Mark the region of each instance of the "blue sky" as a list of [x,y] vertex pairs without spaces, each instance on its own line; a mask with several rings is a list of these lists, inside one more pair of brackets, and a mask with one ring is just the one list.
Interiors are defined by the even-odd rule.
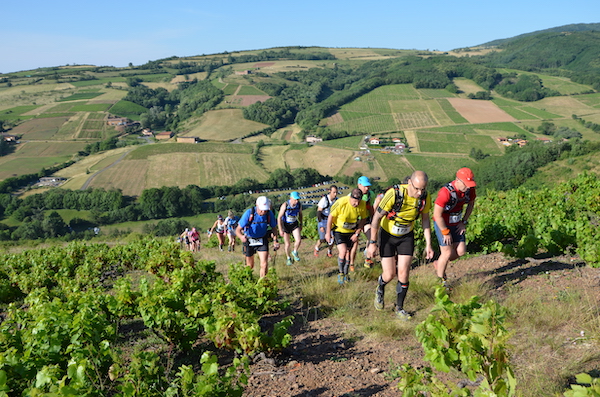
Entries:
[[2,19],[0,23],[0,72],[5,73],[42,67],[75,64],[126,66],[130,62],[137,66],[148,61],[171,56],[186,56],[285,46],[360,47],[431,50],[449,50],[567,24],[600,22],[600,2],[596,0],[505,0],[501,2],[467,0],[439,1],[376,0],[372,2],[307,0],[302,2],[257,0],[251,1],[228,0],[211,2],[184,0],[173,2],[140,2],[107,0],[99,2],[64,0],[53,1],[7,0],[0,8]]

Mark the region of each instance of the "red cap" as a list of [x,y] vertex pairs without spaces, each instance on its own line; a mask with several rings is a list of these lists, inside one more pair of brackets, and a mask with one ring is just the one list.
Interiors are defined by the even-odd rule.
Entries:
[[460,179],[468,188],[476,187],[476,183],[474,179],[474,175],[471,169],[465,167],[458,170],[456,175],[457,179]]

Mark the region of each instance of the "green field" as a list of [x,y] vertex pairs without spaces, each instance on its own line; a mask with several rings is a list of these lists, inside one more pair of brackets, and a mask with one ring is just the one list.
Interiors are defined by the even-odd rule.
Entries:
[[439,99],[438,102],[442,109],[451,120],[453,123],[458,124],[468,123],[468,121],[463,117],[455,109],[450,103],[448,100],[444,99]]
[[456,95],[444,89],[417,89],[417,91],[420,95],[422,98],[426,99],[445,98],[452,97],[456,97]]
[[187,136],[195,136],[207,140],[229,141],[246,136],[254,132],[262,130],[268,125],[244,119],[242,109],[222,109],[220,110],[213,110],[206,113],[200,118],[193,119],[185,125],[185,133],[180,135]]
[[539,118],[531,114],[532,113],[525,112],[516,107],[510,107],[508,106],[504,107],[500,106],[501,109],[511,116],[518,120],[535,120],[539,119]]
[[476,163],[474,160],[468,157],[448,156],[433,156],[414,154],[407,154],[406,158],[416,170],[424,170],[428,175],[430,180],[434,179],[438,181],[448,182],[454,179],[457,170],[463,167],[473,167]]
[[69,101],[82,100],[92,99],[97,97],[103,94],[102,92],[81,92],[79,93],[73,94],[67,97],[60,99],[59,102]]
[[67,161],[71,158],[70,153],[69,155],[50,157],[12,157],[11,159],[1,163],[0,172],[0,179],[4,179],[15,176],[38,173],[43,168],[47,168],[60,163]]
[[[126,159],[97,175],[89,186],[120,189],[127,195],[139,195],[145,189],[166,186],[178,186],[182,188],[192,184],[201,186],[214,185],[232,185],[243,178],[251,178],[261,181],[265,181],[269,175],[252,161],[250,154],[206,152],[186,152],[182,153],[170,152],[163,154],[157,154],[150,156],[145,160],[136,160]],[[148,145],[152,146],[163,146],[161,145]]]
[[358,150],[360,145],[363,140],[364,136],[362,134],[357,136],[353,136],[332,140],[324,141],[318,144],[324,146],[328,146],[341,149]]
[[71,110],[71,108],[76,104],[72,103],[62,103],[60,104],[55,106],[45,111],[47,112],[44,113],[51,113],[66,112]]
[[222,89],[225,95],[233,95],[237,90],[239,86],[240,85],[232,84],[227,84],[226,86],[222,87]]
[[428,128],[427,131],[438,132],[460,133],[467,134],[477,134],[477,130],[494,131],[502,131],[513,134],[518,133],[526,133],[526,131],[519,127],[515,124],[510,122],[501,122],[499,123],[478,124],[466,125],[448,126],[432,128]]
[[109,109],[110,113],[119,116],[123,117],[127,117],[134,120],[139,119],[139,115],[143,113],[147,112],[147,109],[142,106],[129,101],[124,100],[120,100]]
[[532,114],[540,118],[545,119],[559,118],[562,116],[555,114],[551,113],[544,110],[540,109],[530,106],[524,106],[519,109]]
[[456,153],[469,154],[472,148],[480,148],[484,153],[491,154],[503,154],[500,148],[491,137],[486,135],[456,134],[430,133],[418,132],[419,145],[421,152],[444,153]]
[[254,86],[247,85],[242,85],[239,90],[237,94],[238,95],[268,95]]
[[104,103],[100,104],[82,104],[74,105],[70,110],[74,112],[104,112],[108,110],[111,106],[111,104],[107,104]]
[[105,86],[108,83],[123,82],[127,81],[125,77],[118,77],[114,77],[97,79],[93,80],[87,80],[74,82],[70,83],[74,86],[79,87],[85,87],[99,85]]
[[82,142],[41,142],[29,141],[31,142],[22,143],[19,148],[14,154],[14,156],[31,158],[32,157],[69,157],[73,154],[83,149],[86,143]]
[[600,93],[593,93],[595,94],[591,94],[581,95],[577,97],[578,100],[587,105],[596,108],[600,108]]
[[404,155],[387,154],[383,154],[377,151],[372,151],[373,155],[378,163],[385,172],[385,178],[382,174],[381,178],[387,181],[392,178],[397,178],[401,180],[406,176],[411,175],[413,171],[409,164]]
[[195,144],[179,143],[162,143],[151,145],[146,145],[135,148],[128,156],[127,158],[133,160],[142,159],[146,159],[150,156],[163,154],[176,153],[220,153],[243,154],[251,154],[253,149],[251,145],[221,143],[203,142]]
[[388,113],[353,119],[328,126],[330,129],[336,131],[347,131],[351,133],[357,132],[366,133],[373,133],[394,131],[398,130],[396,123],[395,123],[393,115]]
[[345,122],[349,122],[350,121],[367,117],[375,116],[375,114],[371,113],[361,112],[351,111],[341,110],[339,113],[342,117]]

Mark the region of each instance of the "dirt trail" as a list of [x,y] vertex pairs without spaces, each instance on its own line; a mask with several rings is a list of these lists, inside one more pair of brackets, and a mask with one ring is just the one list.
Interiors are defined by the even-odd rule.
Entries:
[[[401,395],[397,385],[398,381],[387,378],[385,373],[390,370],[390,359],[396,364],[410,363],[414,366],[429,365],[423,361],[423,350],[412,333],[396,340],[376,340],[338,318],[319,317],[315,312],[297,309],[297,320],[291,331],[293,342],[285,351],[275,356],[259,356],[251,366],[251,375],[244,393],[246,397],[312,396],[325,397],[343,396],[347,397],[368,396],[388,397]],[[600,302],[600,270],[588,267],[576,258],[565,256],[541,259],[512,259],[496,253],[461,260],[448,266],[448,275],[458,290],[462,280],[478,280],[484,288],[500,299],[510,290],[517,288],[533,291],[545,300],[570,290],[578,292],[594,302]],[[567,341],[552,352],[552,368],[564,368],[577,357],[581,357],[581,349],[569,342],[574,335],[579,337],[579,329],[568,328],[554,330],[553,339]],[[539,353],[521,349],[513,355],[512,360],[517,370],[545,364]],[[590,344],[586,348],[586,354],[596,358],[587,363],[581,370],[590,370],[598,367],[600,354],[597,344]],[[421,266],[411,270],[411,277],[432,272],[430,266]],[[527,343],[518,339],[530,337],[515,330],[514,343]],[[390,322],[399,321],[390,312]],[[418,323],[413,317],[413,328]],[[527,387],[522,382],[518,387]]]

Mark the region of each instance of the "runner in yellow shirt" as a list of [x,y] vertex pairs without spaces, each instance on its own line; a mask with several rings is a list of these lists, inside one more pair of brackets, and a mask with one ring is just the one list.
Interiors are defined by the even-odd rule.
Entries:
[[350,252],[353,245],[358,241],[358,237],[369,215],[366,206],[366,202],[362,200],[362,192],[357,188],[352,190],[350,196],[346,196],[339,199],[332,205],[329,217],[327,223],[326,236],[330,236],[332,230],[334,240],[338,250],[338,264],[339,270],[338,283],[342,285],[350,281],[348,275],[350,260]]
[[407,320],[411,318],[410,314],[404,310],[403,305],[409,285],[409,272],[414,250],[414,223],[421,214],[426,246],[426,258],[431,259],[435,255],[431,246],[431,234],[430,219],[431,199],[426,190],[428,179],[427,175],[422,171],[415,171],[411,176],[407,184],[398,185],[393,188],[388,189],[375,211],[371,225],[371,236],[378,236],[378,240],[370,240],[368,250],[369,257],[373,257],[379,245],[383,273],[379,276],[375,300],[375,308],[383,311],[385,286],[397,276],[398,280],[397,289],[396,313],[399,318]]

